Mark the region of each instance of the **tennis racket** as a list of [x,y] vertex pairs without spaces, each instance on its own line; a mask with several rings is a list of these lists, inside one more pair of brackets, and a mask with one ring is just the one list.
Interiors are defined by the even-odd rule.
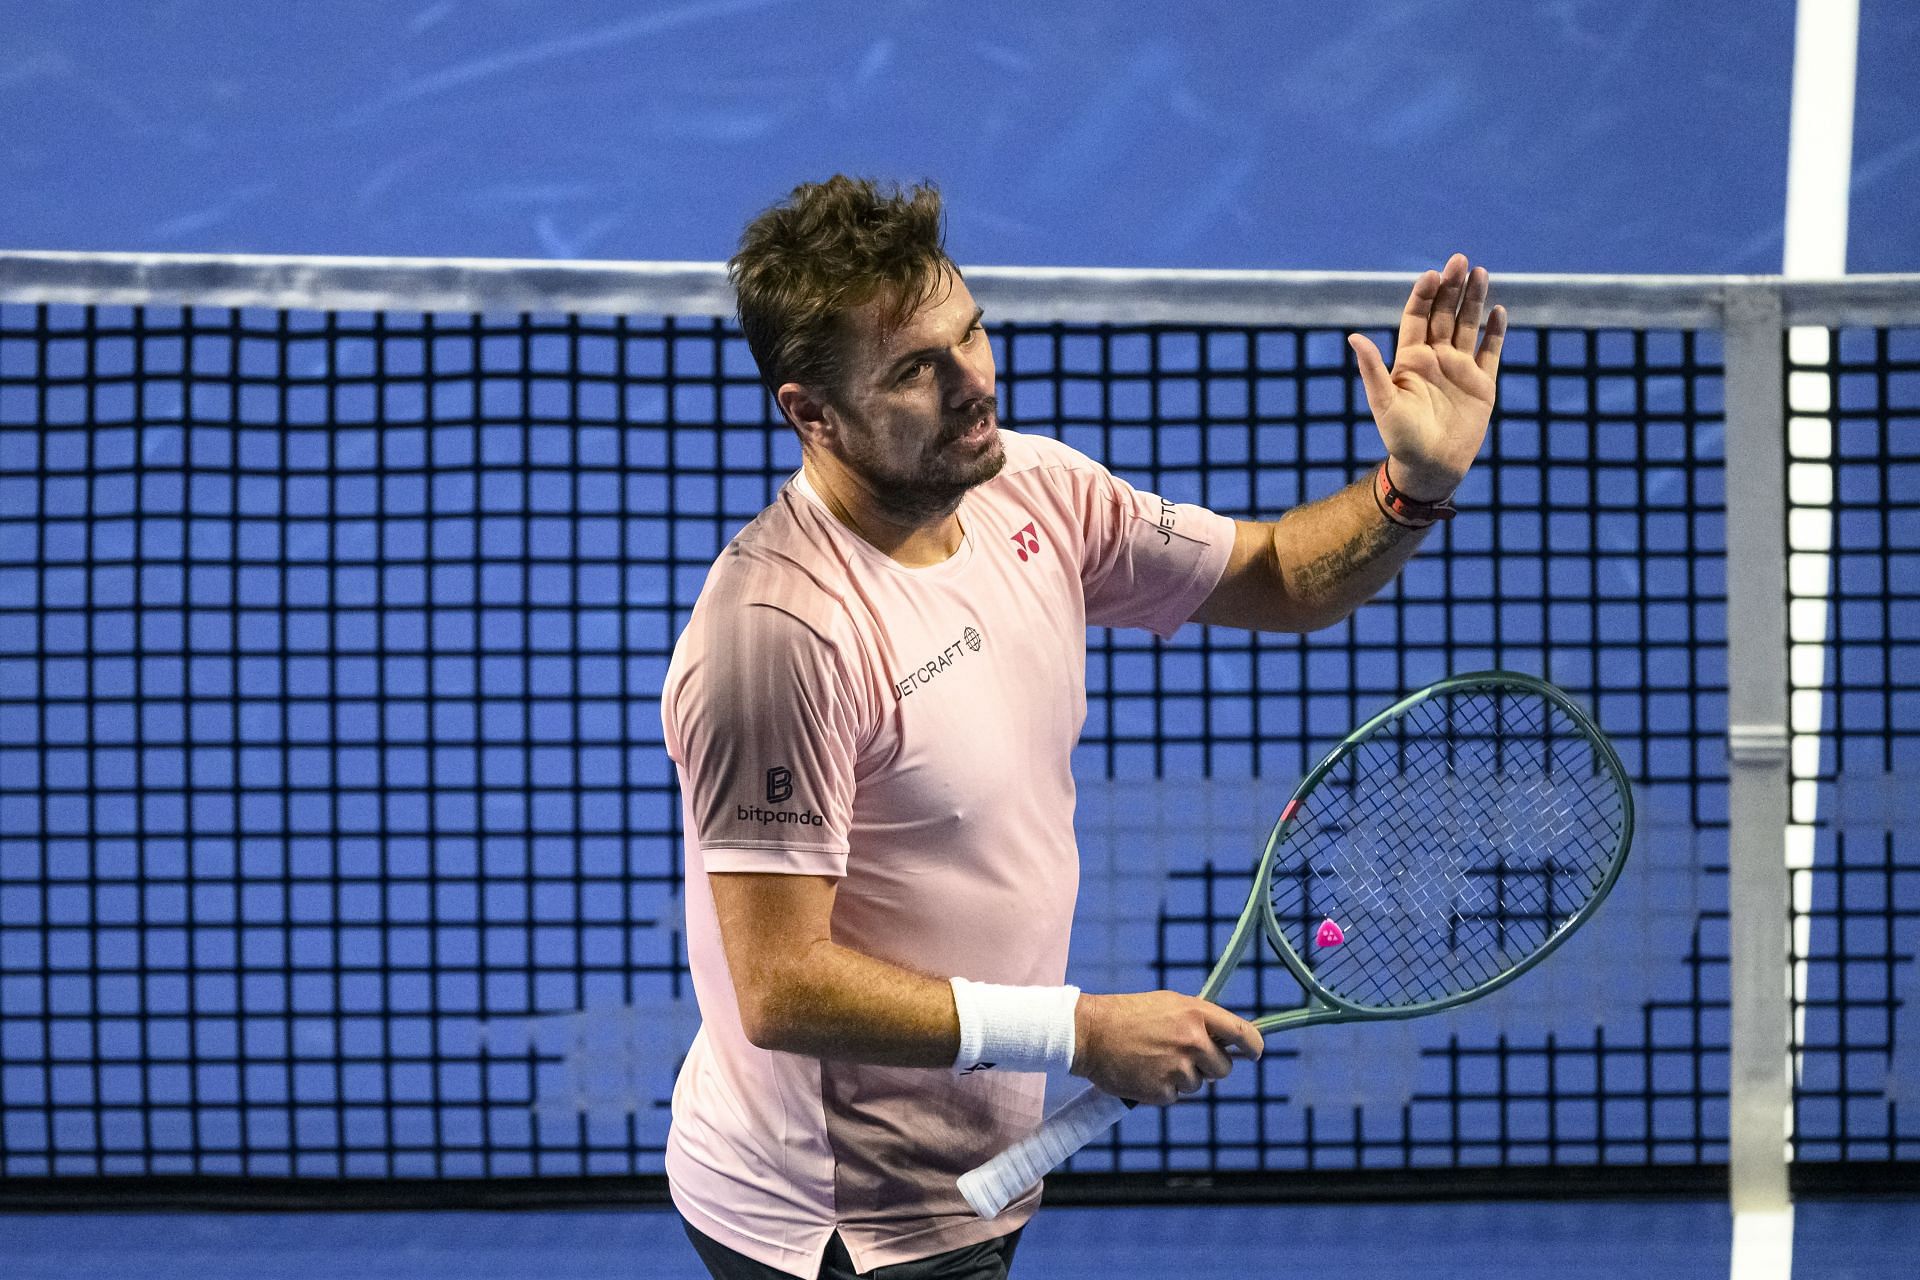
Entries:
[[[1247,902],[1229,941],[1198,994],[1215,1000],[1260,933],[1305,992],[1302,1005],[1250,1019],[1264,1033],[1324,1023],[1414,1017],[1454,1007],[1497,990],[1545,958],[1594,912],[1619,876],[1634,826],[1631,789],[1617,756],[1590,718],[1564,692],[1535,677],[1498,671],[1453,676],[1415,692],[1356,728],[1308,773],[1280,813],[1258,865]],[[1135,1105],[1091,1087],[1061,1105],[1033,1134],[960,1178],[961,1193],[979,1216],[992,1218]]]

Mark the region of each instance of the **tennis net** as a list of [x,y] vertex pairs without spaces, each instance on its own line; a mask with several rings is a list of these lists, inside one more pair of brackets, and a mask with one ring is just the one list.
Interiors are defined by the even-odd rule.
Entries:
[[[81,1196],[101,1178],[553,1180],[657,1189],[672,1075],[697,1024],[681,940],[679,798],[659,737],[658,693],[670,649],[714,556],[799,464],[794,439],[771,415],[716,270],[9,256],[0,274],[0,1176]],[[1912,1026],[1920,851],[1894,818],[1920,752],[1920,509],[1914,507],[1920,295],[1902,279],[1816,289],[1773,282],[1534,280],[1504,286],[1512,313],[1494,445],[1458,500],[1467,509],[1376,604],[1306,639],[1191,627],[1173,639],[1090,632],[1087,727],[1075,757],[1084,876],[1071,965],[1084,986],[1195,988],[1232,925],[1276,798],[1349,727],[1407,690],[1451,672],[1499,666],[1547,676],[1592,708],[1635,778],[1642,824],[1628,876],[1584,938],[1498,999],[1419,1023],[1320,1030],[1276,1041],[1265,1061],[1180,1107],[1135,1114],[1059,1179],[1122,1194],[1306,1185],[1519,1187],[1548,1173],[1626,1188],[1723,1182],[1731,1155],[1736,936],[1730,873],[1778,874],[1780,846],[1736,856],[1741,759],[1786,759],[1737,709],[1798,688],[1791,731],[1820,752],[1794,795],[1797,935],[1776,962],[1796,974],[1797,1170],[1920,1157],[1920,1027]],[[1152,491],[1235,515],[1270,515],[1352,480],[1379,452],[1342,335],[1392,324],[1406,287],[1400,278],[1007,271],[970,273],[990,316],[1008,425],[1065,439]],[[1729,433],[1747,403],[1770,404],[1781,516],[1757,541],[1731,521]],[[1780,548],[1789,508],[1795,536],[1827,521],[1826,578],[1802,560],[1768,612],[1742,617],[1729,584]],[[1827,454],[1810,458],[1807,373],[1834,389]],[[1819,325],[1830,345],[1781,363],[1789,333]],[[1753,292],[1772,304],[1758,330],[1734,302]],[[1247,966],[1248,1004],[1283,976]],[[1775,359],[1757,386],[1734,346]]]

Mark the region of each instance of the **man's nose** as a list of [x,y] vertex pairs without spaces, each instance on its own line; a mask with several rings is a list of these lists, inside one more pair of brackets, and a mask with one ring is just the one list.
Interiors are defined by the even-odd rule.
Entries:
[[949,406],[958,408],[980,398],[993,395],[995,387],[995,365],[991,347],[983,337],[975,350],[958,352],[953,363],[948,398]]

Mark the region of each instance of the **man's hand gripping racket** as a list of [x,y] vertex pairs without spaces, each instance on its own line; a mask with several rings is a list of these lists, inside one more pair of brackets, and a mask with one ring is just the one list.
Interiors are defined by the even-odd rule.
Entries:
[[[1542,960],[1595,911],[1619,875],[1631,841],[1634,803],[1618,757],[1586,714],[1560,690],[1529,675],[1489,672],[1450,677],[1405,698],[1355,730],[1308,773],[1280,814],[1258,865],[1247,904],[1223,953],[1198,994],[1215,1000],[1260,932],[1305,992],[1303,1005],[1252,1019],[1262,1033],[1322,1023],[1412,1017],[1451,1008],[1494,991]],[[961,1193],[980,1216],[993,1217],[1125,1114],[1134,1104],[1090,1087],[1049,1115],[1036,1132],[959,1179]]]

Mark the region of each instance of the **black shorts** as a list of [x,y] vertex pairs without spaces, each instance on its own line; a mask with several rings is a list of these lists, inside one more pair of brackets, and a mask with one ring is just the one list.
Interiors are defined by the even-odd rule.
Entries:
[[[1006,1280],[1022,1228],[996,1239],[909,1262],[882,1266],[866,1273],[856,1272],[845,1248],[837,1233],[830,1238],[817,1280],[855,1280],[856,1276],[879,1280]],[[703,1234],[682,1218],[686,1234],[714,1280],[793,1280],[787,1274],[732,1250]]]

